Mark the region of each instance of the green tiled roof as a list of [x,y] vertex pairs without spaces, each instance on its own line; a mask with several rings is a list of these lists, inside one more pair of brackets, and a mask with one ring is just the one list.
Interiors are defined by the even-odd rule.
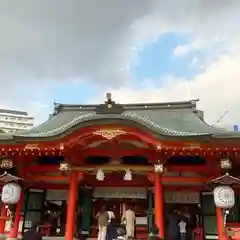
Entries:
[[[192,101],[187,102],[182,102],[151,104],[135,104],[117,105],[123,109],[121,112],[115,113],[113,108],[112,112],[97,112],[95,108],[101,105],[66,105],[58,104],[55,108],[55,112],[50,119],[42,124],[27,131],[17,132],[12,135],[13,139],[18,137],[33,138],[37,138],[54,137],[63,134],[74,127],[80,128],[86,124],[91,125],[95,124],[99,121],[107,121],[113,123],[119,121],[139,127],[144,127],[155,133],[163,136],[176,137],[192,137],[209,136],[217,138],[239,138],[240,136],[238,133],[230,132],[211,127],[203,121],[199,115],[200,111],[196,110],[196,102]],[[4,134],[0,134],[0,140],[5,139]]]

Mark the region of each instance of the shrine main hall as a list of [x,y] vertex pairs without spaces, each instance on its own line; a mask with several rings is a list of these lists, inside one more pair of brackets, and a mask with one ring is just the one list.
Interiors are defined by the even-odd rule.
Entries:
[[[237,177],[240,164],[240,134],[212,127],[205,122],[203,111],[197,109],[197,100],[180,102],[127,104],[118,104],[112,100],[111,94],[107,94],[106,102],[96,105],[79,105],[55,104],[54,111],[46,122],[29,130],[10,133],[0,133],[1,181],[2,186],[7,183],[18,183],[21,187],[21,196],[15,207],[14,217],[10,218],[6,210],[6,204],[2,203],[2,207],[0,223],[0,234],[7,234],[10,239],[14,239],[32,226],[33,222],[41,222],[42,226],[41,230],[46,239],[52,236],[56,239],[65,235],[65,240],[72,240],[76,233],[76,228],[80,228],[81,234],[91,237],[97,236],[97,223],[95,217],[100,208],[104,204],[111,207],[116,215],[115,224],[120,224],[122,215],[129,203],[134,206],[136,217],[136,237],[144,239],[152,232],[155,226],[159,229],[159,237],[164,238],[166,231],[165,218],[172,210],[185,211],[194,216],[192,230],[201,239],[221,239],[222,233],[220,226],[223,220],[218,208],[214,204],[212,191],[208,183],[224,175],[224,167],[228,166],[228,176]],[[240,204],[236,201],[236,206],[230,213],[227,220],[228,224],[238,224],[240,220]],[[81,222],[76,226],[76,221],[79,211],[81,215]],[[238,199],[238,189],[236,193]]]

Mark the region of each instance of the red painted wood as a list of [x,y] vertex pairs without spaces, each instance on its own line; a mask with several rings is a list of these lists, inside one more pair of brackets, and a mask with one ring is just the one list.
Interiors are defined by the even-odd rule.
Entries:
[[164,216],[163,209],[164,205],[163,192],[163,188],[161,179],[161,175],[159,173],[155,173],[154,180],[154,207],[155,219],[155,223],[159,231],[158,234],[159,238],[162,239],[164,238]]
[[193,145],[199,145],[199,148],[189,148],[188,152],[198,152],[200,153],[206,151],[206,153],[210,152],[214,154],[222,152],[224,154],[224,152],[228,152],[231,154],[236,151],[240,152],[239,143],[240,143],[240,139],[235,139],[227,140],[229,139],[215,140],[211,140],[207,143],[203,143],[199,141],[192,142],[188,141],[183,142],[181,141],[168,142],[166,139],[160,141],[149,132],[141,129],[126,126],[122,125],[111,125],[95,125],[91,127],[81,128],[77,130],[72,133],[59,138],[53,141],[37,142],[39,143],[34,142],[26,144],[5,144],[0,144],[0,153],[7,153],[11,156],[11,153],[15,154],[13,150],[23,151],[25,147],[30,145],[34,145],[42,151],[49,151],[49,152],[57,150],[61,151],[64,149],[60,149],[60,146],[65,145],[65,147],[78,145],[82,146],[86,146],[84,142],[86,142],[88,138],[93,142],[97,140],[102,138],[93,134],[97,130],[103,128],[107,128],[122,129],[128,133],[124,136],[120,137],[126,137],[129,139],[134,138],[147,144],[149,144],[155,147],[160,144],[162,144],[166,151],[170,149],[178,151],[178,148],[181,152],[183,147],[187,147]]
[[57,165],[34,165],[30,166],[26,166],[22,168],[23,173],[41,173],[54,172],[58,172],[59,170],[59,166]]
[[0,234],[3,234],[4,233],[6,220],[4,218],[5,216],[7,219],[7,209],[5,204],[3,203],[2,202],[1,213],[1,217],[4,217],[1,219],[0,220]]
[[66,223],[65,238],[67,240],[72,240],[74,236],[74,229],[75,223],[74,225],[75,217],[76,208],[77,192],[77,177],[78,177],[77,173],[72,173],[70,177],[69,189],[68,196],[67,215]]
[[208,172],[208,167],[206,165],[200,166],[202,165],[198,166],[191,166],[175,165],[169,165],[165,168],[167,168],[167,171],[172,172],[176,171],[177,172],[189,172],[204,173]]
[[85,156],[114,156],[117,152],[119,156],[119,157],[126,156],[144,156],[148,157],[148,156],[153,154],[154,152],[154,150],[148,149],[143,149],[139,148],[133,149],[119,149],[118,144],[117,147],[108,149],[101,149],[95,148],[83,151],[82,154]]
[[223,209],[216,207],[216,219],[217,225],[218,239],[220,240],[224,240],[225,238],[223,223],[223,219],[224,221],[223,217],[222,210]]

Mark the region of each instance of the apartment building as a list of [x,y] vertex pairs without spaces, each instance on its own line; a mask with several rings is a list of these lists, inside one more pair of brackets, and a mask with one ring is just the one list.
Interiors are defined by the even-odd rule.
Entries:
[[34,119],[33,117],[28,115],[28,113],[24,111],[20,111],[4,109],[0,109],[0,129],[4,132],[12,132],[20,130],[26,130],[32,128],[34,124]]

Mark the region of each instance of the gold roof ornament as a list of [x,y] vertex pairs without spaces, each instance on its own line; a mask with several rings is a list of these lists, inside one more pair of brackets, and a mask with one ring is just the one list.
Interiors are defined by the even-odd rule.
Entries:
[[26,144],[24,148],[24,150],[33,150],[31,151],[36,150],[40,150],[40,148],[38,144]]
[[96,131],[92,134],[95,135],[102,136],[104,138],[108,140],[110,140],[116,138],[118,136],[122,135],[126,135],[126,131],[125,131],[118,129],[100,129]]

